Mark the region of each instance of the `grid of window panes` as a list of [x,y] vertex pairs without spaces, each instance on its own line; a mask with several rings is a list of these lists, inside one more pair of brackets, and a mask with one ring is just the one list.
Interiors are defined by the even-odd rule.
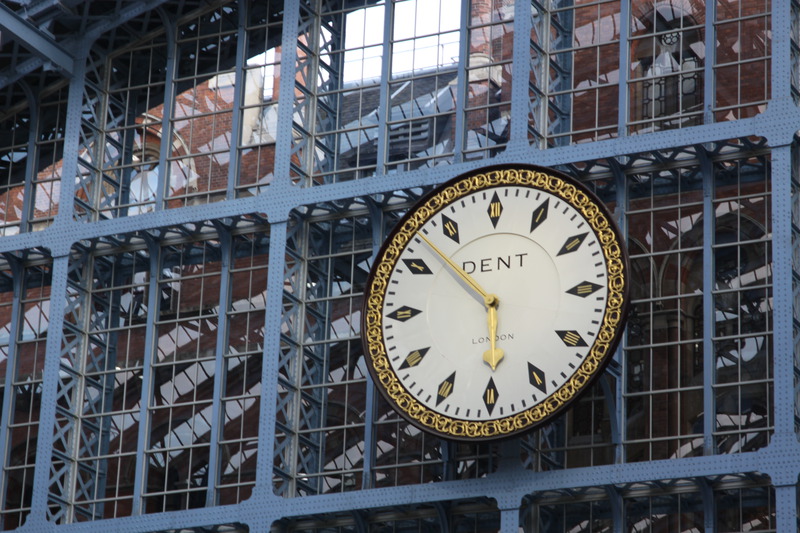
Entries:
[[459,98],[456,92],[460,51],[459,35],[461,2],[449,0],[437,0],[433,2],[421,0],[394,0],[393,5],[392,51],[386,56],[390,62],[391,79],[388,84],[388,102],[385,163],[387,171],[406,170],[453,161],[456,106]]
[[768,443],[773,427],[773,410],[772,283],[771,212],[769,156],[761,155],[745,159],[716,162],[714,169],[714,192],[713,209],[716,218],[713,239],[714,278],[713,283],[714,330],[712,340],[715,359],[714,392],[716,409],[715,446],[719,453],[738,453],[764,448]]
[[[474,446],[449,443],[420,431],[407,423],[369,386],[360,335],[363,292],[371,262],[373,247],[394,224],[403,211],[394,207],[384,212],[375,212],[355,203],[348,206],[349,216],[321,215],[295,225],[289,242],[291,259],[287,262],[284,301],[284,350],[278,407],[275,477],[275,492],[285,497],[357,490],[370,487],[383,487],[482,477],[495,468],[495,449],[487,445]],[[331,207],[315,206],[317,212]],[[397,202],[407,194],[398,194]]]
[[[148,300],[149,259],[145,249],[114,254],[88,255],[82,245],[73,250],[68,303],[74,303],[65,314],[64,342],[73,347],[63,356],[62,365],[76,371],[77,376],[65,371],[59,387],[61,396],[77,398],[75,402],[65,401],[64,410],[59,413],[59,421],[68,437],[58,443],[59,452],[58,463],[74,461],[78,474],[66,482],[81,486],[74,504],[75,513],[83,519],[126,516],[132,513],[134,480],[136,469],[136,441],[139,433]],[[68,435],[71,420],[75,434]]]
[[322,22],[319,37],[320,55],[317,75],[313,79],[319,84],[314,89],[318,121],[312,128],[317,134],[314,139],[316,155],[313,170],[314,181],[324,183],[337,182],[372,175],[377,163],[380,104],[385,7],[382,2],[360,0],[342,9],[338,2],[328,2],[322,5],[319,16]]
[[714,73],[716,88],[716,98],[714,104],[714,121],[727,121],[755,116],[764,111],[771,91],[770,77],[772,47],[771,14],[771,0],[715,0],[714,5],[716,16],[715,20],[716,42]]
[[[302,2],[295,79],[292,146],[288,161],[296,180],[306,183],[328,183],[464,159],[495,156],[509,142],[514,1],[510,0],[475,1],[463,6],[458,0],[394,0],[389,6],[368,0],[344,4],[333,0]],[[84,98],[94,117],[84,123],[77,214],[117,217],[223,199],[231,186],[238,197],[258,194],[273,181],[282,26],[276,5],[265,3],[243,7],[229,1],[182,20],[173,43],[154,18],[141,28],[144,39],[105,58],[93,57],[90,88]],[[714,95],[715,122],[749,117],[763,110],[769,91],[771,43],[769,2],[720,2],[714,6],[697,3],[631,1],[628,83],[624,99],[619,96],[620,0],[581,0],[575,3],[531,2],[531,21],[528,130],[532,143],[545,136],[551,146],[615,137],[619,132],[620,100],[625,101],[628,129],[631,134],[703,123],[704,91]],[[30,194],[17,176],[6,193],[6,221],[24,217],[22,199],[27,198],[33,230],[44,227],[57,210],[66,102],[66,88],[43,100],[37,123],[42,128],[37,151],[40,163]],[[22,171],[25,129],[12,126],[15,175]],[[715,63],[706,69],[705,58],[712,56],[705,34],[706,13],[714,10]],[[382,75],[390,75],[381,95]],[[456,122],[463,123],[463,132],[455,133]],[[384,35],[388,15],[390,35]],[[703,72],[714,70],[712,81]],[[704,85],[714,82],[712,93]]]
[[239,134],[238,171],[236,175],[237,196],[257,195],[266,192],[266,187],[273,179],[275,144],[277,137],[280,58],[281,21],[271,14],[268,2],[252,2],[247,5],[247,23],[244,34],[246,54],[243,69],[238,80],[241,115]]
[[24,218],[26,188],[25,183],[27,172],[26,165],[29,160],[28,147],[31,126],[29,122],[29,111],[11,112],[0,125],[0,130],[5,131],[7,136],[0,149],[0,236],[13,235],[20,232],[20,226]]
[[320,219],[297,224],[288,245],[295,259],[287,262],[284,300],[286,348],[292,356],[285,359],[281,372],[286,396],[279,397],[279,441],[276,445],[278,478],[286,480],[290,485],[277,484],[276,492],[288,496],[355,490],[363,487],[365,428],[368,419],[367,402],[366,366],[361,352],[360,331],[362,296],[372,252],[371,228],[367,212],[358,216]]
[[468,29],[469,49],[466,74],[467,90],[465,101],[465,119],[464,160],[488,158],[502,151],[509,138],[511,114],[512,59],[514,0],[493,0],[489,2],[473,1],[470,6],[470,24]]
[[531,0],[531,27],[529,51],[529,57],[528,98],[527,137],[529,142],[536,146],[540,145],[547,132],[548,116],[548,107],[545,96],[546,81],[549,77],[548,55],[545,47],[548,46],[549,22],[543,14],[546,12],[543,6],[535,0]]
[[228,275],[230,295],[226,303],[221,301],[221,305],[227,305],[223,368],[220,397],[220,428],[218,484],[216,498],[220,504],[236,503],[245,500],[251,495],[256,479],[257,443],[262,385],[261,379],[263,362],[265,312],[269,302],[266,294],[269,235],[265,228],[256,232],[236,235],[231,244],[231,262]]
[[[772,296],[768,156],[762,154],[740,159],[719,158],[703,172],[700,164],[629,176],[627,221],[632,280],[631,308],[626,339],[625,423],[627,461],[642,461],[718,453],[735,453],[759,449],[767,445],[772,428]],[[705,406],[713,404],[716,414],[712,427],[715,439],[714,450],[704,450]],[[714,187],[714,201],[708,205],[704,203],[704,187]],[[713,392],[703,388],[709,373],[714,384]],[[710,247],[710,266],[703,252]],[[706,357],[709,351],[713,354],[713,363]]]
[[170,127],[173,144],[167,177],[166,198],[168,208],[220,200],[226,196],[232,132],[232,118],[235,87],[234,59],[237,49],[238,5],[232,3],[179,25],[177,29],[177,56],[175,77],[171,80],[174,96]]
[[64,145],[68,91],[64,87],[39,102],[35,147],[37,159],[34,168],[35,175],[30,185],[26,182],[24,195],[31,208],[27,213],[23,212],[21,216],[27,218],[26,225],[29,231],[41,230],[50,225],[58,210],[61,187],[62,168],[64,163],[62,157]]
[[157,311],[153,314],[155,345],[152,362],[154,382],[147,399],[150,430],[145,447],[146,469],[144,488],[144,503],[146,512],[158,512],[204,506],[210,474],[210,437],[217,438],[212,433],[212,425],[218,422],[211,417],[216,363],[215,356],[219,323],[220,288],[222,273],[222,256],[221,243],[215,239],[164,246],[160,250],[157,287],[158,301]]
[[625,420],[626,424],[626,455],[628,461],[644,461],[702,455],[703,429],[703,260],[703,174],[698,166],[694,166],[634,175],[628,181],[629,204],[626,212],[631,273],[631,305],[627,331]]
[[630,62],[629,83],[629,129],[632,133],[684,127],[702,123],[703,113],[705,45],[704,28],[706,14],[704,3],[652,2],[645,0],[631,0],[631,18]]
[[[162,136],[163,97],[165,93],[168,47],[163,34],[106,60],[108,66],[107,99],[109,124],[105,125],[102,155],[102,184],[99,188],[101,193],[97,208],[101,215],[111,217],[128,216],[154,210],[158,195]],[[141,72],[147,72],[145,81],[139,76]]]
[[572,143],[599,140],[617,136],[619,81],[617,66],[619,62],[620,30],[619,22],[620,0],[564,2],[556,0],[550,2],[548,15],[550,23],[548,45],[547,100],[548,104],[547,133],[550,145],[564,145]]
[[[4,361],[3,411],[2,416],[6,424],[4,438],[7,443],[6,454],[3,461],[3,484],[6,488],[4,497],[0,503],[0,514],[3,530],[14,529],[22,525],[30,511],[39,427],[39,413],[41,406],[45,348],[50,312],[50,287],[51,261],[38,261],[27,265],[25,260],[13,267],[13,285],[3,284],[2,302],[3,329],[7,334],[4,351],[8,357]],[[17,300],[12,291],[19,291]],[[17,305],[7,305],[13,301]]]
[[[254,487],[263,349],[269,234],[267,228],[248,219],[227,230],[198,223],[190,239],[178,227],[149,234],[133,234],[81,244],[72,253],[63,339],[64,353],[58,394],[65,400],[57,416],[55,467],[59,473],[76,464],[78,476],[62,478],[74,500],[67,499],[54,520],[69,521],[69,512],[83,520],[237,503],[249,498]],[[33,343],[30,326],[17,344],[20,350]],[[17,465],[25,464],[22,450],[12,455]],[[35,318],[34,309],[22,316]],[[53,497],[63,497],[55,486]],[[24,382],[33,382],[29,372]]]
[[616,387],[616,382],[611,371],[607,371],[606,375],[588,389],[587,393],[574,402],[564,414],[531,434],[521,442],[524,467],[539,471],[545,471],[613,464],[615,460],[617,450],[615,444],[617,435],[614,430],[617,424],[613,407]]
[[713,478],[666,480],[631,484],[617,487],[612,492],[596,486],[572,491],[556,491],[531,494],[525,501],[521,511],[521,532],[545,531],[555,533],[590,533],[613,530],[617,524],[616,517],[624,513],[623,531],[666,531],[683,532],[702,531],[708,522],[706,511],[712,507],[715,511],[716,530],[731,533],[750,531],[776,531],[774,519],[775,505],[774,490],[768,477],[758,473],[744,473]]

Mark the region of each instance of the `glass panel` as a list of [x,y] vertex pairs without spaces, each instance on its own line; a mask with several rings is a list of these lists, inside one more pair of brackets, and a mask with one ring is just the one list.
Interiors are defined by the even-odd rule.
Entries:
[[[6,371],[11,373],[10,404],[3,406],[8,420],[5,436],[7,446],[3,466],[3,480],[6,487],[5,496],[0,507],[2,511],[3,529],[10,530],[23,525],[31,508],[34,471],[39,430],[39,414],[41,407],[45,348],[49,322],[51,269],[49,264],[39,267],[24,267],[18,280],[21,296],[19,300],[20,315],[16,324],[17,332],[14,345],[5,362]],[[3,309],[9,320],[11,308],[6,305]],[[12,339],[6,339],[6,353]]]
[[0,148],[0,236],[14,235],[20,232],[22,223],[27,219],[24,213],[26,195],[29,199],[32,193],[25,185],[27,171],[30,129],[30,118],[28,112],[10,113],[0,125],[0,131],[4,132]]
[[172,140],[169,158],[165,195],[166,206],[170,208],[218,201],[226,196],[230,158],[232,117],[235,92],[234,73],[238,18],[238,6],[232,4],[188,21],[178,27],[176,73],[173,85],[175,95],[170,125]]
[[717,0],[715,9],[716,17],[715,23],[716,35],[715,66],[714,70],[716,91],[714,105],[716,121],[726,121],[751,117],[764,111],[771,91],[770,75],[772,34],[771,29],[771,2],[767,0],[752,1],[748,0]]
[[391,81],[388,87],[389,102],[386,162],[388,170],[407,170],[451,161],[454,147],[457,68],[459,57],[459,42],[460,2],[453,0],[395,0],[394,7],[393,45],[391,56]]
[[619,87],[619,28],[620,0],[580,0],[576,2],[551,1],[549,37],[549,65],[547,93],[548,99],[548,146],[556,146],[611,138],[617,136]]
[[470,7],[470,23],[468,34],[470,45],[467,69],[467,96],[465,101],[466,123],[466,136],[464,140],[465,160],[490,157],[502,151],[508,140],[510,124],[510,105],[512,89],[512,63],[514,1],[510,0],[493,0],[489,2],[473,1]]
[[629,132],[634,133],[680,128],[703,123],[703,95],[705,47],[704,43],[705,5],[701,3],[659,2],[655,3],[645,0],[632,0],[629,78]]

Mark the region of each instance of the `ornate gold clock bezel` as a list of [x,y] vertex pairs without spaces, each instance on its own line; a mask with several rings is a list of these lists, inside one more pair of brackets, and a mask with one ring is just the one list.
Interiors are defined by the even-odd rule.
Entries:
[[[433,190],[408,211],[396,225],[376,256],[365,290],[362,330],[362,339],[369,370],[377,387],[386,399],[402,417],[422,429],[445,438],[466,441],[494,440],[512,436],[531,429],[550,420],[584,392],[601,373],[612,357],[624,329],[628,302],[628,260],[621,234],[607,208],[594,194],[572,178],[555,171],[530,165],[518,164],[487,167],[458,176]],[[389,279],[403,250],[421,227],[444,208],[468,194],[501,186],[523,186],[554,194],[577,210],[589,224],[603,250],[608,278],[608,298],[599,331],[586,357],[567,381],[540,403],[522,412],[488,421],[474,421],[451,417],[429,409],[406,390],[389,362],[382,330],[384,301]]]

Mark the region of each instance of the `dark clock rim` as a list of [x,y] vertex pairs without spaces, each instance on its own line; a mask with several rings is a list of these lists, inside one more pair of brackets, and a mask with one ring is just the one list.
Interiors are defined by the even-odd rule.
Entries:
[[[607,366],[613,358],[625,329],[629,305],[630,271],[628,254],[623,235],[611,212],[595,193],[578,180],[562,172],[550,168],[524,163],[507,163],[477,168],[460,174],[436,186],[417,200],[395,224],[382,243],[375,257],[365,285],[361,322],[361,337],[363,353],[369,373],[376,387],[386,402],[405,420],[426,433],[451,441],[478,443],[479,442],[496,442],[517,437],[548,424],[563,414],[570,405],[584,395],[605,372]],[[370,355],[367,323],[370,295],[377,268],[397,234],[418,209],[444,190],[462,181],[479,175],[501,170],[522,170],[545,173],[561,180],[575,187],[589,198],[592,203],[602,212],[616,237],[620,249],[623,274],[622,304],[619,310],[621,317],[612,338],[609,342],[607,352],[593,373],[580,388],[566,400],[562,402],[542,419],[502,434],[472,436],[468,435],[455,435],[424,424],[399,407],[380,380]],[[451,202],[441,204],[426,220],[431,218],[448,206]],[[481,188],[485,190],[501,187],[512,186],[505,183],[498,183]],[[539,404],[544,404],[565,386],[563,384]],[[473,421],[439,414],[451,420],[473,423]],[[489,420],[506,420],[512,418],[508,416]],[[386,348],[382,338],[381,343]]]

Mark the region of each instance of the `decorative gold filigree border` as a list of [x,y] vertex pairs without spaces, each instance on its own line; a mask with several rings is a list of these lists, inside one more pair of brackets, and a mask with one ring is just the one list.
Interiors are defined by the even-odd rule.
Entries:
[[[478,440],[504,437],[528,429],[545,421],[584,389],[612,354],[613,346],[624,323],[626,264],[623,248],[614,225],[608,218],[604,210],[583,190],[562,178],[543,171],[525,168],[504,168],[490,170],[460,179],[429,197],[409,213],[376,260],[370,284],[367,288],[364,323],[367,354],[378,382],[391,402],[411,420],[423,427],[453,438]],[[515,415],[482,422],[472,422],[454,418],[432,411],[419,402],[403,387],[388,360],[382,332],[382,310],[388,282],[402,251],[423,224],[444,207],[468,194],[488,188],[503,185],[514,185],[531,187],[557,195],[580,212],[589,224],[600,242],[606,260],[609,292],[602,324],[588,355],[569,380],[542,402],[531,408]]]

